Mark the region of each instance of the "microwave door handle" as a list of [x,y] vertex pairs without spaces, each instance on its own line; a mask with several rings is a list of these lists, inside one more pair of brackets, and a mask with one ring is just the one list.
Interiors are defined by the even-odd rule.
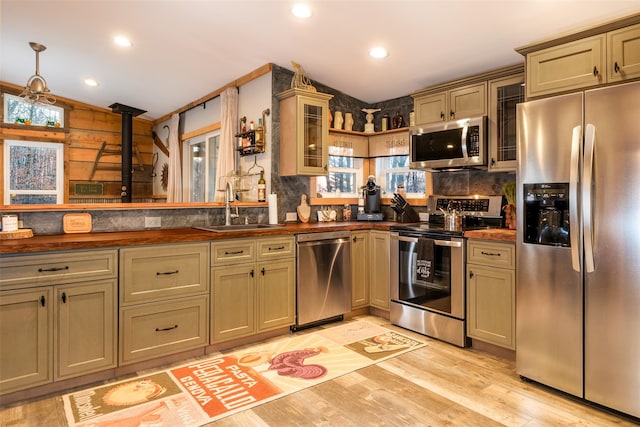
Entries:
[[463,157],[466,161],[468,158],[468,152],[466,143],[467,139],[467,134],[469,126],[468,122],[467,122],[462,129],[461,144],[462,151]]
[[578,210],[579,205],[578,200],[579,175],[581,148],[582,132],[582,126],[574,126],[572,136],[570,166],[569,199],[569,213],[570,239],[572,263],[573,270],[577,272],[581,272],[580,245],[580,224],[579,222],[580,214]]

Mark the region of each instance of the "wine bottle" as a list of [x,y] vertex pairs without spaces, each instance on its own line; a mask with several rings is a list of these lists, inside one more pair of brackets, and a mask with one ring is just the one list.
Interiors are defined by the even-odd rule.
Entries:
[[255,131],[255,139],[256,149],[259,153],[264,151],[263,146],[264,148],[264,130],[262,120],[260,117],[258,120],[258,125]]
[[260,170],[260,177],[258,181],[258,202],[262,202],[266,201],[266,182],[264,178],[264,170]]

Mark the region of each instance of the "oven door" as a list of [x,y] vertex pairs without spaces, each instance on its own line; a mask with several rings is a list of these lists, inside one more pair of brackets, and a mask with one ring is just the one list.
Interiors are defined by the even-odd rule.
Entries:
[[[398,303],[460,319],[465,319],[465,266],[464,239],[447,236],[440,236],[436,234],[422,235],[410,233],[401,233],[393,236],[391,254],[397,262],[397,268],[392,268],[391,287],[391,300]],[[417,246],[419,238],[429,239],[433,241],[433,263],[429,279],[423,281],[418,273],[417,260],[418,253]]]

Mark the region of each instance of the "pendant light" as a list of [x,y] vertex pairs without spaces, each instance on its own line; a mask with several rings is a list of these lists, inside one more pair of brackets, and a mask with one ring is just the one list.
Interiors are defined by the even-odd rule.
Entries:
[[35,104],[39,103],[42,104],[55,104],[56,100],[55,97],[49,94],[50,91],[44,78],[39,73],[39,53],[47,49],[45,46],[34,42],[29,42],[30,46],[36,53],[36,69],[35,74],[29,78],[23,91],[18,96],[28,103]]

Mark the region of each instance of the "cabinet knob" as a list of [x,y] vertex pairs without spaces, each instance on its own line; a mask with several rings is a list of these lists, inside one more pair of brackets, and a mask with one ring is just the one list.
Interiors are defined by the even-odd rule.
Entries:
[[45,307],[45,302],[46,304],[45,297],[43,296],[41,296],[40,301],[41,306],[44,307]]
[[61,296],[62,302],[66,304],[67,300],[66,294],[64,291]]
[[596,65],[595,67],[594,65],[593,70],[593,76],[595,77],[599,77],[599,72]]
[[253,269],[252,269],[250,273],[250,275],[253,279],[255,273]]
[[491,161],[491,166],[495,166],[496,162],[494,158],[492,156]]
[[443,112],[441,112],[440,116],[441,120],[445,121],[443,120],[445,120],[445,116]]
[[619,73],[620,72],[620,68],[617,62],[618,61],[614,62],[614,71],[615,73]]
[[264,276],[265,274],[265,270],[264,266],[261,270],[262,275]]
[[455,113],[452,109],[450,112],[450,118],[455,118]]
[[471,280],[474,276],[474,275],[473,271],[470,271],[469,273],[469,277]]

